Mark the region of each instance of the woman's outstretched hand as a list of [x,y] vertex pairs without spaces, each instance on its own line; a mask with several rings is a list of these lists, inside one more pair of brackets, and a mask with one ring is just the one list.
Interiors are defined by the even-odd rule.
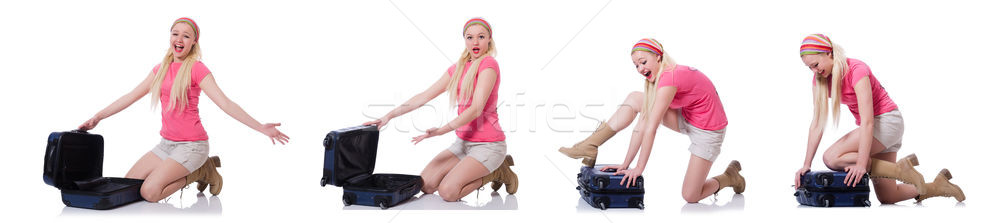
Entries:
[[439,128],[432,128],[425,131],[425,134],[415,137],[410,141],[415,145],[423,140],[427,138],[433,137],[441,134],[442,133],[437,133],[437,130],[439,130]]
[[276,144],[277,141],[284,145],[289,141],[289,137],[277,129],[276,127],[282,125],[279,123],[267,123],[263,124],[259,131],[270,138],[272,142],[272,144]]

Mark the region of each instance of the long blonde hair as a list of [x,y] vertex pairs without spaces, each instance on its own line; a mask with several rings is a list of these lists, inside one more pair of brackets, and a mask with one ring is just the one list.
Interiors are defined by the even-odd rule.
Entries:
[[[450,96],[450,106],[456,108],[457,104],[466,103],[470,103],[473,92],[473,87],[481,61],[487,56],[495,56],[496,52],[496,45],[492,37],[491,37],[485,52],[483,52],[484,55],[475,60],[471,61],[471,63],[463,78],[458,74],[464,70],[466,63],[472,60],[472,54],[466,49],[463,50],[454,70],[451,77],[447,90]],[[461,93],[458,87],[461,80]]]
[[644,85],[645,93],[644,101],[641,113],[641,117],[640,119],[644,120],[647,116],[647,112],[652,110],[656,95],[656,90],[659,83],[662,72],[671,71],[676,68],[676,63],[674,59],[672,59],[664,49],[661,58],[659,62],[660,64],[659,68],[656,73],[650,74],[655,76],[653,81],[645,81]]
[[[813,120],[821,129],[825,127],[827,119],[827,113],[830,107],[832,107],[832,116],[835,129],[838,126],[839,120],[842,85],[842,80],[848,68],[847,59],[845,52],[841,46],[837,44],[831,43],[833,46],[832,55],[833,53],[833,68],[830,79],[824,78],[819,75],[815,75],[815,79],[816,85],[813,90],[814,105]],[[828,100],[831,98],[833,99],[832,103]]]
[[[161,109],[169,110],[173,110],[177,112],[182,112],[188,103],[187,95],[191,82],[191,71],[194,64],[201,60],[200,43],[195,43],[190,51],[183,61],[181,66],[174,79],[170,94],[169,106]],[[174,58],[174,52],[169,49],[163,59],[152,83],[150,89],[152,104],[151,106],[155,108],[159,103],[161,92],[160,88],[163,81]]]

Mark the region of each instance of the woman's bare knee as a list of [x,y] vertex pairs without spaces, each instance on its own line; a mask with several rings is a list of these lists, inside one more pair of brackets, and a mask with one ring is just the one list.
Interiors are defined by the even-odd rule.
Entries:
[[449,202],[453,202],[457,201],[461,199],[460,195],[462,187],[460,185],[444,184],[445,185],[440,185],[438,192],[442,199]]
[[162,199],[161,194],[163,189],[152,186],[148,186],[144,185],[140,187],[140,194],[143,199],[149,202],[153,202],[153,203],[157,202]]
[[701,199],[700,194],[698,193],[692,192],[682,191],[682,196],[685,201],[689,203],[698,203]]
[[627,97],[623,104],[623,106],[628,106],[637,111],[641,111],[641,107],[644,102],[644,97],[645,97],[643,93],[638,91],[632,91]]

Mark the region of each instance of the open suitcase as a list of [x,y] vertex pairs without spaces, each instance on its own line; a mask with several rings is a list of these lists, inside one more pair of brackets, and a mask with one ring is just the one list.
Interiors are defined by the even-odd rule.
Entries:
[[422,177],[415,175],[393,174],[373,174],[375,165],[379,132],[376,126],[358,126],[329,132],[324,140],[325,150],[323,176],[321,180],[321,186],[331,184],[345,188],[342,200],[345,206],[356,204],[367,206],[376,206],[385,210],[411,198],[420,191],[423,185]]
[[599,170],[606,165],[596,165],[592,167],[581,166],[580,172],[577,176],[579,186],[576,188],[580,193],[582,199],[592,206],[604,210],[608,208],[635,208],[644,209],[644,186],[643,177],[639,175],[634,184],[627,188],[619,183],[624,176],[620,175],[612,175],[616,172],[615,168],[604,171]]
[[110,209],[142,200],[139,190],[143,181],[137,179],[102,177],[103,167],[104,142],[102,136],[81,131],[74,130],[69,132],[54,132],[49,135],[45,156],[43,171],[43,179],[45,183],[61,190],[63,204],[72,207],[103,210]]
[[844,184],[844,180],[847,175],[847,172],[831,171],[811,171],[803,175],[800,179],[800,186],[796,191],[794,195],[799,203],[803,205],[819,207],[866,207],[870,206],[869,196],[870,192],[869,182],[869,177],[866,173],[854,188]]

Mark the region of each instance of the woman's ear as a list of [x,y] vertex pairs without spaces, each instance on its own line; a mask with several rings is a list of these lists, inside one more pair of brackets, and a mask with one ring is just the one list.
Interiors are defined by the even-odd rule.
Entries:
[[657,62],[662,62],[663,57],[661,56],[657,56]]

